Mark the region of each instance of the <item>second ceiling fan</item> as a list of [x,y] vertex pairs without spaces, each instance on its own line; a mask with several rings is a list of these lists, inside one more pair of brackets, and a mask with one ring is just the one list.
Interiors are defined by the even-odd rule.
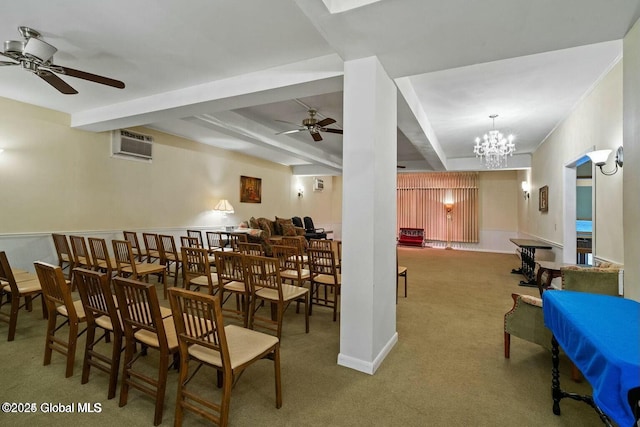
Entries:
[[306,131],[309,132],[314,141],[322,141],[321,132],[333,133],[338,134],[343,134],[343,129],[328,128],[326,127],[336,122],[336,120],[331,118],[326,118],[319,121],[315,118],[317,111],[314,109],[309,109],[308,112],[309,116],[303,120],[301,125],[297,125],[293,123],[280,120],[276,121],[295,125],[300,127],[298,128],[277,133],[277,135],[284,134],[289,134]]

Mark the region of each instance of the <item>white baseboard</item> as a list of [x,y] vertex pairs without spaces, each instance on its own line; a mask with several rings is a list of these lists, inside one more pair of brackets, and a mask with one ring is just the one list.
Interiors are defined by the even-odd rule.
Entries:
[[368,374],[373,375],[398,341],[398,335],[396,331],[374,359],[373,361],[368,361],[348,356],[342,353],[339,353],[337,361],[338,365],[353,369]]

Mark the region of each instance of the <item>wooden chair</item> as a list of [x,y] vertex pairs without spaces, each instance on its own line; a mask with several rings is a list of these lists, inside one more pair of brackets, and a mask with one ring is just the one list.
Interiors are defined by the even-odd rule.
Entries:
[[[34,264],[42,289],[47,308],[48,323],[47,323],[45,352],[43,366],[51,363],[52,352],[56,351],[66,356],[66,367],[65,378],[73,375],[75,356],[78,337],[87,330],[85,329],[79,332],[79,324],[86,321],[84,309],[80,300],[75,301],[72,299],[71,286],[65,279],[61,267],[36,261]],[[62,339],[55,334],[64,324],[68,324],[69,330],[67,340]],[[57,325],[58,315],[64,317],[64,323]]]
[[166,266],[167,274],[171,277],[171,265],[173,264],[175,268],[173,275],[174,277],[174,286],[177,286],[178,272],[182,264],[182,258],[176,247],[174,237],[170,235],[159,235],[159,238],[161,259],[160,263]]
[[89,250],[88,250],[85,238],[82,236],[71,235],[69,238],[73,255],[74,268],[79,267],[89,269],[93,268],[93,264]]
[[[234,325],[225,326],[219,297],[197,293],[173,287],[169,292],[178,339],[181,359],[175,415],[175,426],[181,427],[185,410],[191,411],[209,421],[221,426],[228,426],[231,394],[232,388],[244,370],[255,362],[264,359],[268,359],[274,362],[276,394],[276,408],[282,407],[282,398],[279,341],[276,337]],[[220,403],[204,399],[196,389],[189,388],[189,384],[202,365],[213,367],[218,373],[219,386],[223,387]],[[190,362],[197,362],[197,367],[190,373]]]
[[298,256],[301,261],[303,268],[308,267],[308,255],[306,255],[306,239],[302,239],[295,237],[290,237],[284,236],[281,241],[282,245],[296,247],[298,251]]
[[[281,339],[283,316],[290,303],[294,301],[303,303],[305,310],[305,332],[309,333],[309,289],[283,283],[280,273],[280,263],[278,258],[248,255],[244,257],[246,277],[251,289],[251,293],[248,328],[261,327],[275,332],[279,340]],[[271,317],[266,317],[256,315],[257,310],[256,303],[260,299],[271,306]]]
[[206,233],[208,244],[209,249],[211,253],[218,251],[233,251],[233,247],[227,245],[229,244],[228,240],[223,237],[226,233],[216,231],[210,232],[212,231]]
[[[244,254],[237,252],[216,251],[214,254],[215,258],[220,300],[227,317],[231,317],[241,322],[245,328],[248,324],[248,310],[250,299],[250,285],[246,282],[244,260]],[[233,294],[236,298],[236,310],[224,308],[224,305]]]
[[180,237],[181,241],[181,246],[184,247],[197,248],[201,248],[203,247],[200,243],[198,239],[196,237],[182,236]]
[[[116,276],[113,280],[120,313],[122,318],[125,340],[125,353],[119,407],[127,405],[129,387],[137,389],[149,395],[155,399],[154,425],[159,425],[162,421],[168,370],[174,364],[177,368],[178,350],[178,343],[174,324],[174,320],[172,316],[163,319],[154,285]],[[144,370],[137,370],[136,362],[142,355],[146,354],[146,348],[156,349],[159,353],[159,359],[158,378],[153,378],[146,374]],[[141,344],[141,351],[136,353],[136,344]],[[169,363],[169,355],[173,355],[173,362]]]
[[[32,301],[34,297],[42,296],[42,290],[39,282],[37,276],[26,272],[16,273],[11,269],[8,259],[4,251],[0,251],[0,293],[5,294],[10,298],[10,313],[0,312],[0,320],[9,324],[9,328],[7,341],[13,341],[15,337],[18,315],[20,309],[26,307],[28,311],[32,311]],[[47,314],[45,300],[42,299],[42,312],[45,318]],[[25,300],[24,304],[20,305],[21,298]],[[0,307],[3,305],[0,298]]]
[[158,235],[153,233],[143,233],[143,239],[145,246],[145,251],[146,261],[149,263],[153,263],[156,261],[160,261],[161,257],[160,250],[160,244]]
[[155,274],[161,275],[161,280],[164,286],[164,297],[167,298],[167,289],[166,270],[164,265],[144,263],[136,263],[134,253],[130,242],[125,240],[113,240],[112,243],[117,266],[118,274],[123,277],[130,277],[137,281],[143,278],[148,282],[150,275]]
[[[312,312],[313,304],[329,307],[333,309],[333,321],[337,321],[337,316],[341,284],[341,275],[337,271],[334,251],[330,249],[319,249],[311,246],[307,251],[309,258],[309,265],[311,276],[311,303],[309,311]],[[330,288],[333,292],[333,297],[330,298],[327,291]],[[321,294],[321,287],[323,292]]]
[[[333,242],[335,242],[337,254],[337,262],[336,266],[337,270],[341,273],[342,253],[342,242],[341,240],[337,240]],[[405,295],[406,297],[406,293],[405,291]]]
[[214,295],[218,292],[218,280],[217,273],[212,273],[209,261],[209,254],[207,249],[201,248],[194,248],[182,247],[183,281],[185,289],[190,290],[192,286],[198,291],[202,288],[206,288],[208,295]]
[[238,244],[241,243],[249,243],[249,239],[245,233],[231,233],[231,249],[237,252],[238,250]]
[[331,240],[323,239],[310,239],[309,242],[309,247],[312,248],[328,250],[333,250],[333,245]]
[[255,243],[237,243],[237,251],[245,255],[265,256],[263,248],[261,244]]
[[[81,384],[85,384],[89,381],[90,370],[92,366],[104,372],[109,375],[108,399],[115,397],[119,370],[120,358],[122,350],[123,334],[120,318],[118,313],[114,295],[111,291],[110,283],[111,277],[104,273],[75,267],[74,272],[75,285],[79,292],[86,316],[87,322],[87,332],[83,364]],[[113,334],[112,348],[110,357],[98,352],[98,344],[103,340],[108,343]],[[96,339],[96,331],[98,327],[103,331]]]
[[140,262],[144,261],[144,251],[139,243],[138,237],[136,232],[123,231],[124,239],[130,242],[134,255],[137,259]]
[[231,233],[230,236],[231,243],[231,247],[233,251],[238,251],[238,244],[241,243],[248,243],[248,239],[247,234],[243,233]]
[[88,237],[89,250],[91,254],[94,270],[106,273],[110,281],[113,276],[113,272],[118,270],[113,267],[117,265],[115,258],[114,258],[109,255],[107,244],[105,239]]
[[53,233],[52,236],[54,244],[58,258],[58,264],[63,270],[67,269],[66,278],[70,279],[72,269],[73,269],[74,258],[66,235],[62,234],[57,234]]
[[293,246],[277,245],[273,245],[273,254],[274,258],[278,259],[280,267],[280,275],[283,280],[290,280],[294,284],[298,286],[303,287],[306,282],[310,280],[310,270],[305,268],[301,259],[298,248]]
[[202,248],[206,247],[204,245],[202,234],[201,231],[197,230],[186,230],[187,232],[187,236],[193,238],[197,239],[198,243],[198,247]]
[[400,277],[404,279],[404,296],[406,299],[407,295],[407,267],[399,265],[398,256],[398,251],[396,246],[396,266],[397,270],[396,283],[396,303],[398,302],[399,286]]

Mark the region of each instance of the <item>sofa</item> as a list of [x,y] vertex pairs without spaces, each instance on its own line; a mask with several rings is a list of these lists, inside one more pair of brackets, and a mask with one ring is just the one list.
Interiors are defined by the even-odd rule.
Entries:
[[254,243],[260,243],[267,256],[272,256],[272,245],[276,244],[284,237],[297,237],[302,241],[305,248],[307,247],[305,236],[305,229],[294,225],[291,218],[281,218],[277,217],[273,220],[264,217],[256,218],[252,217],[245,223],[250,229],[255,230],[247,234],[248,241]]

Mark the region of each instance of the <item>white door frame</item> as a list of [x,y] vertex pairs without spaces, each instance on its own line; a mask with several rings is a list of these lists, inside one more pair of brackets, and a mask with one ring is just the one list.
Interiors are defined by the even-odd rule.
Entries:
[[[589,152],[594,151],[594,146],[563,165],[563,174],[563,255],[562,263],[575,264],[577,257],[576,202],[577,188],[576,190],[577,170],[578,162]],[[592,222],[593,226],[592,235],[592,255],[595,256],[595,240],[596,236],[595,229],[595,209],[593,209],[595,202],[595,166],[592,166],[593,169],[592,174],[593,178],[592,191]]]

